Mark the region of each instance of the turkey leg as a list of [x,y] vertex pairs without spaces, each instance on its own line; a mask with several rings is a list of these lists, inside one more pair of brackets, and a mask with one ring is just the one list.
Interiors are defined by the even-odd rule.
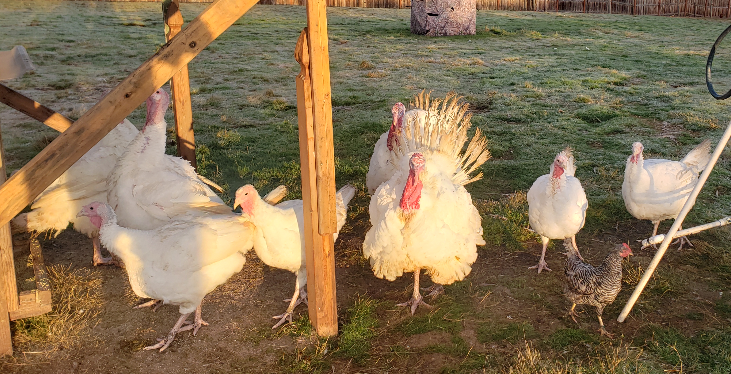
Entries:
[[193,329],[193,336],[196,336],[197,332],[202,325],[208,326],[209,324],[202,319],[202,309],[200,304],[196,309],[194,319],[194,323],[184,326],[178,330],[178,332],[185,331]]
[[423,297],[420,295],[419,288],[419,278],[420,270],[421,269],[417,268],[414,273],[414,285],[412,298],[408,301],[403,303],[397,304],[397,306],[410,306],[412,316],[419,305],[423,305],[428,308],[432,307],[423,301]]
[[111,257],[103,257],[101,251],[101,245],[98,233],[97,233],[92,236],[93,248],[93,266],[104,265],[117,265],[116,261]]
[[283,324],[287,321],[292,323],[292,313],[296,306],[303,302],[307,303],[306,298],[307,297],[306,286],[300,287],[299,277],[297,275],[295,286],[295,290],[294,294],[292,298],[284,301],[290,301],[289,307],[287,309],[283,314],[277,316],[271,317],[275,319],[281,319],[271,329],[275,329]]
[[543,245],[541,258],[538,264],[528,268],[531,269],[537,268],[539,274],[540,274],[542,270],[553,271],[549,268],[548,268],[547,264],[544,259],[547,247],[550,240],[549,238],[542,236],[541,237]]
[[430,293],[425,296],[427,297],[434,298],[439,295],[444,293],[444,289],[443,285],[439,284],[435,284],[427,288],[423,288],[420,290]]

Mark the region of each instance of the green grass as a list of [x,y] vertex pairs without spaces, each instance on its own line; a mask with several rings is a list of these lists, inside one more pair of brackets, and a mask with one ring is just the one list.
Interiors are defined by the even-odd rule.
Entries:
[[[476,36],[437,38],[416,36],[409,33],[409,10],[332,8],[327,8],[337,186],[350,183],[359,188],[345,231],[360,238],[369,227],[364,181],[374,143],[390,124],[392,105],[425,89],[440,97],[453,90],[471,104],[474,126],[485,132],[492,158],[481,167],[484,178],[467,186],[481,215],[487,246],[480,249],[478,264],[466,280],[447,287],[445,293],[412,316],[383,299],[358,288],[362,284],[343,268],[347,281],[338,283],[340,336],[326,340],[316,339],[306,316],[272,334],[268,327],[242,334],[260,350],[277,338],[308,341],[280,352],[269,371],[316,372],[346,371],[401,372],[407,371],[549,373],[656,373],[669,369],[711,374],[728,371],[731,267],[730,230],[718,229],[693,237],[696,248],[686,252],[668,251],[630,317],[629,327],[614,320],[655,252],[639,249],[625,267],[624,290],[603,315],[607,328],[621,337],[613,342],[598,337],[593,307],[583,307],[579,326],[562,316],[567,306],[561,294],[561,243],[553,240],[546,256],[554,271],[537,275],[524,269],[536,263],[541,240],[529,228],[525,194],[537,177],[547,173],[555,154],[569,145],[575,150],[577,173],[590,201],[586,225],[576,238],[583,253],[596,265],[613,243],[647,238],[652,225],[633,219],[625,210],[620,191],[626,161],[633,141],[643,141],[648,157],[679,159],[703,138],[718,139],[731,117],[730,102],[712,100],[702,79],[707,51],[728,22],[721,20],[610,15],[478,11]],[[304,7],[255,6],[189,64],[199,172],[227,190],[222,197],[230,204],[236,188],[251,183],[264,194],[281,183],[289,187],[288,199],[301,197],[295,79],[300,69],[293,56],[295,42],[306,20]],[[6,85],[72,118],[77,118],[164,44],[159,3],[55,2],[5,2],[0,17],[0,50],[24,44],[38,70]],[[20,168],[57,134],[3,106],[0,111],[8,171]],[[724,153],[684,226],[713,221],[731,212],[731,163]],[[54,329],[50,321],[31,319],[13,325],[17,335],[34,344]],[[718,92],[731,86],[731,58],[723,47],[713,63]],[[358,257],[360,241],[345,248],[335,245],[338,262],[346,251],[348,266],[369,276],[368,262]],[[421,348],[407,348],[407,341],[423,335],[446,336],[446,340]],[[206,5],[185,3],[181,8],[185,19],[192,20]],[[145,109],[142,105],[127,117],[138,126],[144,122]],[[443,368],[423,368],[425,356],[437,357]],[[391,292],[409,282],[385,284]]]

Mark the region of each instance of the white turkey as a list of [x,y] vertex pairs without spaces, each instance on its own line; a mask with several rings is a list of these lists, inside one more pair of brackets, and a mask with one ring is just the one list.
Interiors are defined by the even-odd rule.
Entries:
[[366,178],[366,185],[370,194],[373,194],[378,187],[392,176],[395,171],[395,167],[392,152],[394,146],[398,144],[400,134],[405,124],[411,121],[416,121],[422,128],[426,118],[426,111],[419,109],[413,109],[407,112],[403,103],[399,102],[392,107],[393,122],[391,126],[387,132],[381,135],[374,148]]
[[107,178],[118,160],[125,151],[128,145],[140,131],[126,118],[113,129],[38,196],[34,201],[29,212],[18,215],[12,222],[18,228],[40,232],[49,231],[57,235],[71,223],[75,230],[88,236],[92,239],[93,247],[93,265],[108,264],[116,263],[111,258],[103,258],[98,236],[98,229],[91,224],[87,218],[77,218],[77,214],[83,206],[94,201],[107,202]]
[[[94,202],[83,207],[78,215],[87,217],[99,229],[101,241],[110,252],[120,257],[125,264],[132,290],[139,296],[158,299],[167,304],[178,305],[181,316],[168,335],[158,343],[144,348],[166,350],[178,332],[193,329],[194,336],[202,325],[208,325],[201,317],[201,304],[203,297],[243,268],[245,261],[245,254],[253,245],[254,226],[243,217],[232,214],[195,217],[185,220],[172,220],[153,230],[130,229],[119,226],[113,209],[106,203]],[[186,324],[187,317],[195,310],[195,316],[192,324]]]
[[419,273],[424,269],[435,284],[431,289],[435,295],[443,290],[442,286],[461,280],[471,272],[471,266],[477,259],[477,245],[485,245],[480,216],[464,186],[481,178],[481,173],[473,177],[472,173],[490,157],[486,145],[486,139],[478,130],[463,153],[463,147],[467,140],[467,131],[471,125],[467,104],[462,104],[457,96],[449,95],[444,101],[434,100],[430,105],[419,108],[428,111],[427,123],[434,124],[423,128],[413,122],[405,126],[394,149],[397,160],[395,173],[377,189],[371,199],[369,210],[372,227],[367,233],[363,245],[364,257],[369,258],[372,269],[377,277],[392,281],[406,272],[414,272],[414,285],[412,298],[399,306],[410,306],[412,315],[419,305],[425,305],[419,289]]
[[[236,193],[234,209],[241,205],[242,215],[248,218],[256,227],[254,242],[254,250],[261,261],[270,266],[290,271],[296,274],[295,291],[284,314],[272,317],[280,320],[271,328],[275,329],[287,321],[291,322],[293,309],[307,298],[306,287],[307,278],[304,237],[303,204],[302,200],[291,200],[272,206],[261,199],[256,189],[251,185],[246,185],[239,188]],[[346,221],[348,205],[356,191],[352,185],[346,185],[339,190],[336,195],[336,207],[337,227],[338,233]],[[332,239],[337,240],[337,232]]]
[[119,224],[124,227],[138,229],[151,229],[161,226],[171,219],[185,215],[232,214],[231,209],[206,185],[207,181],[197,174],[188,161],[178,157],[165,154],[166,138],[166,123],[164,118],[169,102],[169,97],[166,91],[159,89],[147,99],[147,117],[145,125],[136,138],[132,141],[108,178],[108,201],[117,214]]
[[[633,153],[627,160],[622,189],[622,195],[628,212],[637,219],[649,220],[654,224],[652,237],[656,235],[660,221],[667,219],[675,219],[688,199],[690,193],[697,183],[699,174],[705,169],[710,159],[711,141],[705,140],[688,153],[681,161],[675,161],[660,159],[643,159],[643,145],[639,142],[633,143]],[[692,245],[688,239],[684,237],[679,240],[681,250],[684,242]]]
[[550,271],[545,260],[546,249],[551,239],[563,239],[570,238],[579,256],[575,238],[576,233],[584,226],[588,204],[588,200],[579,180],[574,175],[575,171],[574,160],[571,150],[567,148],[556,156],[550,168],[550,173],[539,177],[533,184],[529,190],[527,196],[529,208],[529,222],[534,231],[540,235],[542,240],[542,253],[539,263],[531,268],[537,268],[539,273],[544,269]]

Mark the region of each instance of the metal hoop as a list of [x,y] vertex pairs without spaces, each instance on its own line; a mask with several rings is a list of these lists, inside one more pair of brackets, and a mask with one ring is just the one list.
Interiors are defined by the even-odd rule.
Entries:
[[707,87],[710,93],[715,99],[720,100],[724,100],[731,97],[731,89],[723,95],[718,95],[714,89],[711,80],[711,69],[712,63],[715,53],[716,48],[723,39],[731,30],[731,25],[722,32],[713,45],[711,49],[707,60],[706,69],[706,79]]

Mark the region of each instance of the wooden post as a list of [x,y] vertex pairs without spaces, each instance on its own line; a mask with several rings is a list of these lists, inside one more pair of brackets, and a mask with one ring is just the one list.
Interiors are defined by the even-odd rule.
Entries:
[[[196,168],[196,160],[194,131],[192,123],[192,114],[189,79],[188,68],[186,64],[181,70],[174,75],[170,81],[177,138],[177,152],[180,157],[190,162],[193,167]],[[168,26],[166,32],[166,41],[170,41],[173,37],[179,33],[184,23],[182,16],[179,10],[179,0],[166,0],[163,4],[164,23]]]
[[[333,336],[337,334],[337,318],[334,261],[334,245],[333,234],[338,231],[335,210],[336,197],[331,93],[327,31],[326,6],[325,0],[309,0],[306,6],[307,17],[306,40],[308,52],[311,90],[314,148],[314,157],[316,186],[310,184],[309,188],[316,188],[316,211],[312,214],[317,214],[317,232],[323,240],[318,248],[313,241],[312,259],[307,260],[312,262],[311,272],[308,266],[308,293],[314,291],[315,299],[309,299],[310,315],[316,314],[316,330],[320,336]],[[308,178],[311,182],[313,170],[308,170],[309,174]],[[313,223],[313,235],[315,228]]]
[[70,119],[17,92],[0,83],[0,102],[1,102],[35,119],[60,132],[63,132],[70,127],[73,123]]
[[[18,308],[18,294],[13,257],[12,237],[9,223],[0,224],[0,356],[7,354],[12,354],[12,342],[11,337],[9,312]],[[0,134],[0,185],[6,180],[6,171],[4,159],[4,152],[2,144],[2,137]]]
[[0,187],[0,225],[4,225],[18,213],[120,122],[216,38],[255,4],[258,0],[216,0],[183,30],[104,97],[78,120]]

